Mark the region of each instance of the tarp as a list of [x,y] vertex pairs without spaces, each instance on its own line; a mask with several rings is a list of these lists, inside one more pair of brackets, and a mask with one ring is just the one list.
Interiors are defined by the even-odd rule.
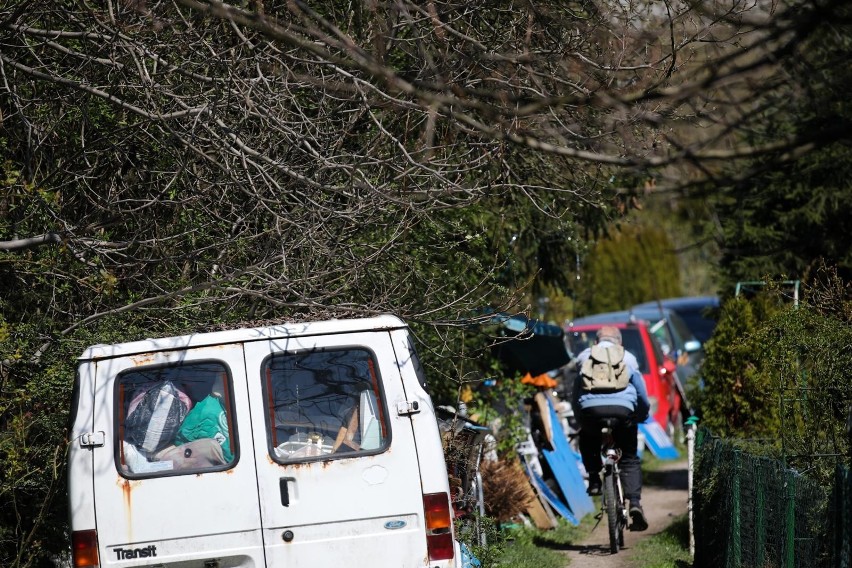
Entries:
[[558,386],[558,382],[547,373],[543,373],[534,377],[530,373],[526,373],[521,379],[521,384],[527,384],[541,388],[555,388]]
[[529,479],[530,485],[546,517],[551,526],[538,528],[555,528],[557,524],[556,513],[576,526],[580,523],[574,516],[567,504],[548,486],[541,476],[542,469],[539,457],[539,451],[528,432],[527,440],[519,444],[516,449],[524,471]]
[[492,349],[492,354],[512,370],[524,374],[528,373],[533,377],[561,367],[569,362],[570,358],[564,342],[564,330],[559,326],[550,324],[527,318],[522,314],[511,316],[507,314],[495,314],[492,318],[492,322],[499,325],[504,339],[500,340]]
[[573,515],[578,519],[594,511],[594,503],[586,491],[586,486],[580,470],[579,457],[570,446],[560,420],[554,408],[551,400],[547,398],[550,415],[550,421],[553,433],[552,440],[553,450],[544,449],[542,453],[551,469]]
[[559,498],[555,492],[551,490],[540,476],[530,469],[527,470],[531,480],[539,494],[543,496],[546,501],[553,509],[574,526],[579,526],[579,520],[574,515],[569,507]]
[[672,460],[680,457],[679,452],[672,441],[660,425],[653,418],[649,417],[645,422],[638,425],[640,433],[644,436],[645,444],[654,456],[663,460]]

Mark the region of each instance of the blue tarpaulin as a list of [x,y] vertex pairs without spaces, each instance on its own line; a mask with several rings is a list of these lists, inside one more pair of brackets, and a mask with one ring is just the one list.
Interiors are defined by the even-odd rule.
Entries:
[[663,460],[670,460],[679,458],[680,454],[672,441],[660,425],[653,418],[649,417],[647,421],[639,424],[639,431],[644,436],[645,444],[654,456]]
[[574,515],[571,510],[559,497],[555,492],[551,490],[540,476],[530,470],[529,473],[531,479],[539,493],[543,496],[546,502],[562,517],[575,526],[579,526],[579,521]]
[[579,466],[578,457],[568,442],[566,435],[551,400],[547,399],[552,431],[552,438],[553,450],[544,449],[542,452],[574,516],[579,519],[594,511],[594,503],[587,493],[585,484]]
[[506,339],[498,342],[493,349],[493,355],[505,364],[512,370],[536,376],[566,365],[570,360],[564,341],[564,330],[559,326],[528,318],[522,314],[511,316],[507,314],[495,314],[490,321],[499,325]]

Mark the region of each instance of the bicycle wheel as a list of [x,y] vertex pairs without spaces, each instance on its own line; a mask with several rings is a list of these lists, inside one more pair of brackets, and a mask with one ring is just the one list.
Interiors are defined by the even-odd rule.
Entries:
[[615,482],[615,489],[617,504],[617,539],[620,550],[624,548],[624,532],[628,525],[628,518],[627,516],[628,506],[623,494],[623,489],[619,471],[615,468],[613,475]]
[[615,477],[612,472],[607,472],[604,477],[604,501],[608,523],[610,547],[610,552],[614,554],[618,552],[619,548],[619,528],[618,511],[620,504],[618,500]]

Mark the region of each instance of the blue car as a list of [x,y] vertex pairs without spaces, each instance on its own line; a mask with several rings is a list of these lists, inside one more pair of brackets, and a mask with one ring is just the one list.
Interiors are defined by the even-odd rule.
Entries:
[[719,297],[715,296],[693,296],[689,297],[669,298],[663,300],[647,302],[634,306],[633,309],[658,309],[660,305],[677,313],[689,328],[696,339],[703,344],[709,339],[716,325],[716,313],[720,305]]

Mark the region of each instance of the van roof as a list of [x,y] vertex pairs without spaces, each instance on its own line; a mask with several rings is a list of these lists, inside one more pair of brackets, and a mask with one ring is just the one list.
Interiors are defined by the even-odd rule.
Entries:
[[104,359],[158,351],[162,351],[245,342],[314,335],[325,335],[363,331],[376,331],[398,329],[408,327],[398,316],[386,314],[369,318],[334,319],[312,322],[287,323],[258,327],[246,327],[220,331],[189,334],[181,336],[148,339],[111,345],[95,345],[86,349],[78,359],[82,361]]

